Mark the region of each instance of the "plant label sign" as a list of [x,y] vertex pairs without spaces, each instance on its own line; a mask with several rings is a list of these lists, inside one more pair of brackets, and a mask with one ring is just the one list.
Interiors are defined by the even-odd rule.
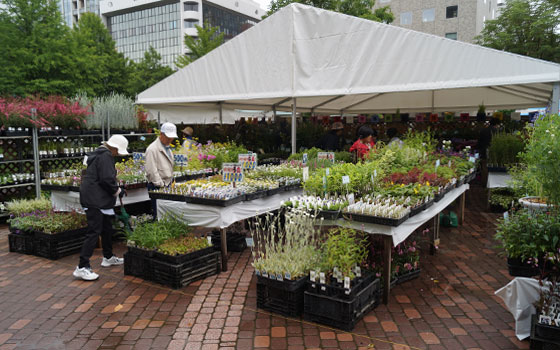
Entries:
[[349,176],[342,176],[342,184],[348,184],[350,183],[350,179]]
[[239,163],[223,163],[222,168],[222,180],[225,182],[239,182],[243,181],[244,177],[243,172],[243,168],[241,164]]
[[476,161],[475,157],[470,156],[469,158],[469,162],[475,163],[475,159]]
[[133,160],[134,162],[145,161],[145,153],[137,152],[133,152]]
[[188,161],[188,159],[186,155],[182,154],[175,154],[174,157],[174,161],[177,165],[182,166],[186,165]]
[[303,155],[303,161],[302,159],[303,164],[307,164],[308,160],[308,155],[309,154],[305,153]]
[[306,182],[309,178],[309,167],[304,167],[303,170],[303,182]]
[[435,165],[436,169],[441,165],[439,164],[441,164],[439,159],[437,160],[436,161]]
[[317,158],[319,159],[317,160],[329,160],[334,163],[335,159],[335,153],[333,152],[318,152]]
[[330,168],[326,168],[325,171],[326,169],[326,176],[329,176],[330,174]]
[[348,195],[348,203],[350,204],[354,204],[355,202],[355,197],[354,193],[352,193]]
[[245,154],[239,154],[238,157],[238,162],[242,164],[243,169],[255,169],[257,165],[257,154],[255,153],[249,153]]

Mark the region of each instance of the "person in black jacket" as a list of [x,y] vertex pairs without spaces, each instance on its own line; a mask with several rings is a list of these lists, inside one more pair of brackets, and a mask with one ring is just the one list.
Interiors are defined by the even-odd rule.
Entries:
[[340,136],[342,135],[344,127],[341,122],[336,122],[332,124],[332,125],[328,133],[323,136],[318,142],[316,146],[322,150],[331,151],[340,151],[341,148],[340,143]]
[[88,154],[83,162],[87,164],[87,168],[82,176],[82,180],[80,188],[80,202],[86,214],[88,226],[85,239],[80,253],[79,264],[73,273],[74,277],[89,281],[96,280],[99,276],[91,270],[90,261],[99,236],[102,237],[103,258],[101,266],[106,267],[123,264],[125,260],[112,255],[112,237],[113,233],[112,222],[117,196],[122,196],[124,192],[117,183],[115,163],[114,158],[117,154],[122,155],[127,155],[128,140],[122,135],[114,135],[94,151]]

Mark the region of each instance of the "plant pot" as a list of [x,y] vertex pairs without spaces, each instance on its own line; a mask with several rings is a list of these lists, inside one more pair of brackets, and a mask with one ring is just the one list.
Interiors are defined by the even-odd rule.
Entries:
[[539,269],[529,264],[525,261],[523,261],[519,258],[511,258],[507,257],[507,262],[509,274],[516,277],[532,277],[540,274]]
[[534,196],[530,196],[528,197],[524,197],[519,199],[519,203],[525,208],[526,208],[531,211],[542,211],[544,212],[549,211],[554,207],[551,205],[549,205],[545,203],[541,203],[530,200],[532,199],[536,199],[541,197]]

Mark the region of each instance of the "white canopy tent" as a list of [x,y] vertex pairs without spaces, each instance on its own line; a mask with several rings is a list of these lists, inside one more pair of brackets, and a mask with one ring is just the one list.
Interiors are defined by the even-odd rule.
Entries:
[[222,108],[218,105],[212,106],[198,106],[192,107],[188,106],[168,105],[162,105],[154,108],[148,108],[149,119],[157,120],[159,118],[162,122],[171,122],[176,124],[181,123],[204,124],[233,124],[241,118],[261,118],[263,117],[270,118],[274,117],[272,113],[268,113],[261,111],[248,111]]
[[[369,113],[426,111],[431,112],[475,110],[482,102],[489,109],[515,109],[547,106],[553,98],[552,110],[557,111],[560,97],[560,65],[431,35],[298,4],[291,4],[213,51],[138,95],[138,102],[155,111],[173,108],[194,107],[207,110],[242,109],[276,110],[323,113]],[[292,148],[295,152],[295,122],[292,122]]]

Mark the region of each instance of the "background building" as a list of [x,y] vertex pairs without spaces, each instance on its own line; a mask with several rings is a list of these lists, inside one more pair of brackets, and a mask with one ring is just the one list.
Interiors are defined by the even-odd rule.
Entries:
[[192,36],[197,36],[195,25],[202,26],[205,21],[214,27],[218,27],[228,40],[259,21],[265,12],[258,3],[251,0],[119,0],[101,0],[100,5],[100,12],[103,19],[116,42],[117,50],[132,60],[137,61],[141,60],[151,45],[161,54],[163,64],[173,67],[175,59],[186,51],[183,40],[185,34]]
[[81,15],[86,12],[91,12],[100,15],[99,0],[59,0],[59,7],[62,14],[63,18],[67,25],[71,27],[78,22]]
[[375,8],[389,6],[395,16],[394,25],[444,37],[451,39],[473,43],[475,37],[483,30],[485,20],[494,19],[498,16],[498,3],[503,3],[505,0],[387,0],[376,0]]

